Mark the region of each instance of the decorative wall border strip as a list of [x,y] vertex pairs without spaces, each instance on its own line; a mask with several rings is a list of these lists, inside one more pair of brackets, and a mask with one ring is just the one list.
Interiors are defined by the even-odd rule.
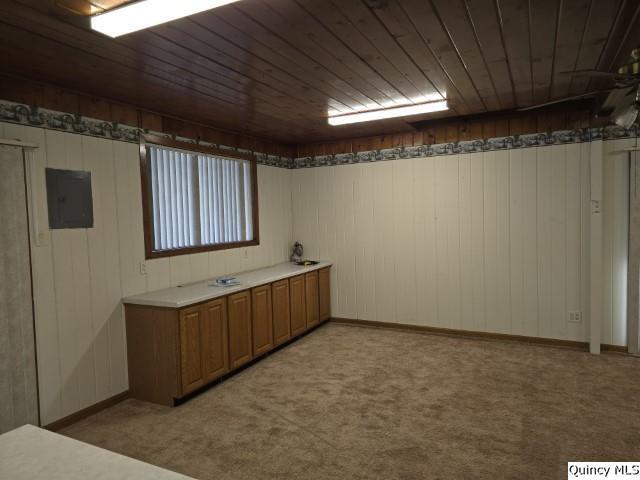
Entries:
[[[134,127],[113,122],[108,122],[79,115],[76,115],[8,101],[0,100],[0,121],[55,130],[132,143],[139,143],[141,133],[147,133],[168,138],[172,136],[161,132],[149,131]],[[289,157],[274,155],[237,148],[229,146],[181,137],[174,137],[178,140],[219,148],[233,152],[252,153],[259,164],[284,168],[292,168],[293,159]]]
[[638,137],[639,132],[637,126],[627,129],[616,126],[556,131],[552,132],[509,136],[478,140],[460,141],[448,143],[402,147],[338,154],[301,157],[293,159],[293,168],[304,168],[363,163],[411,158],[450,155],[491,151],[507,150],[519,148],[589,142],[599,140],[607,140]]
[[[412,146],[337,154],[310,156],[294,158],[263,153],[181,137],[175,139],[191,143],[212,146],[232,152],[253,153],[259,164],[290,169],[354,164],[422,157],[461,154],[576,143],[625,138],[638,138],[639,130],[637,126],[627,129],[615,126],[589,128],[520,135],[428,145]],[[169,138],[170,135],[160,132],[146,131],[139,128],[41,108],[7,101],[0,101],[0,121],[57,130],[134,143],[139,143],[140,133],[149,133]]]

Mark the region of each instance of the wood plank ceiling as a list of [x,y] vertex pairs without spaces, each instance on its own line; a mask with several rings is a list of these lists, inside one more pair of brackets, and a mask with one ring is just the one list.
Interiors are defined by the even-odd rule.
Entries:
[[348,112],[443,95],[450,101],[451,111],[409,119],[414,120],[475,114],[514,108],[582,93],[600,87],[587,78],[560,74],[565,70],[596,68],[610,71],[625,62],[632,47],[640,46],[640,1],[631,0],[247,0],[116,39],[90,31],[85,13],[115,6],[125,0],[1,0],[0,5],[1,70],[7,73],[72,88],[81,92],[135,105],[149,110],[278,141],[307,142],[407,131],[412,127],[402,119],[338,127],[327,126],[327,112]]

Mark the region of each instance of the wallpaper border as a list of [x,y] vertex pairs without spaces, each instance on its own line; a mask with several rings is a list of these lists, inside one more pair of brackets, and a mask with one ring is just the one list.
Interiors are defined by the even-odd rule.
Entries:
[[174,137],[168,134],[101,120],[13,102],[0,99],[0,121],[67,132],[132,143],[139,143],[141,134],[151,134],[167,138],[172,138],[189,143],[215,147],[232,152],[252,153],[259,164],[284,168],[292,168],[293,159],[285,156],[271,155],[260,152],[253,152],[249,150],[203,141],[178,136]]
[[544,133],[528,134],[436,144],[402,147],[364,151],[349,153],[300,157],[293,159],[293,168],[305,168],[395,160],[410,158],[465,154],[543,146],[590,142],[600,140],[610,140],[624,138],[638,138],[638,126],[627,129],[616,126],[603,127],[556,131]]
[[[638,127],[634,125],[631,129],[613,126],[567,130],[463,141],[438,144],[430,144],[336,154],[309,156],[293,158],[274,155],[181,137],[174,138],[185,142],[216,147],[233,152],[252,153],[259,164],[290,169],[332,166],[395,160],[410,158],[439,156],[555,145],[638,137]],[[138,144],[141,133],[150,133],[172,139],[172,136],[161,132],[147,131],[139,128],[91,118],[8,101],[0,100],[0,121],[57,130]]]

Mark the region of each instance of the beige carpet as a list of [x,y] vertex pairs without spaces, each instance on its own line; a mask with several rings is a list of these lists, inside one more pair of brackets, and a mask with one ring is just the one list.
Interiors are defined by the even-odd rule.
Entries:
[[420,334],[329,324],[179,407],[171,409],[131,399],[65,429],[62,434],[200,479],[435,479],[462,478],[487,479],[566,478],[567,460],[640,460],[640,359],[614,354],[595,356],[574,350]]

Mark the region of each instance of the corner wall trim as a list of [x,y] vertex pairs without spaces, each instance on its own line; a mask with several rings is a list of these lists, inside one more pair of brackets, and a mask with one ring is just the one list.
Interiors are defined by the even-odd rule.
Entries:
[[130,397],[129,390],[127,390],[118,394],[101,401],[97,403],[65,417],[43,426],[46,429],[54,432],[67,427],[79,421],[117,404],[129,398]]
[[[330,321],[337,324],[385,329],[395,330],[414,333],[446,336],[463,337],[472,339],[476,339],[513,342],[525,343],[533,345],[575,349],[589,351],[589,343],[587,342],[515,335],[476,331],[461,330],[427,326],[386,322],[382,322],[349,318],[333,317]],[[607,351],[627,354],[627,348],[623,346],[610,345],[604,344],[601,347],[602,351]]]

